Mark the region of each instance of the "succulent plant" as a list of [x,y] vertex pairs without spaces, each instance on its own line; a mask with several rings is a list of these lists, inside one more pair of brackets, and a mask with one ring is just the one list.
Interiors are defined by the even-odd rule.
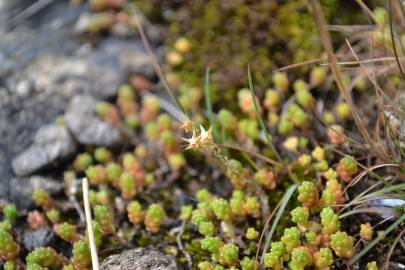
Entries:
[[230,209],[229,204],[225,199],[221,198],[217,199],[214,199],[210,204],[210,206],[216,217],[221,220],[228,220],[231,218],[230,215]]
[[107,163],[111,161],[112,159],[112,153],[107,148],[103,147],[97,147],[94,152],[94,156],[95,160],[96,160],[101,163]]
[[18,244],[14,241],[13,237],[10,233],[3,229],[0,229],[0,258],[4,260],[12,260],[18,256],[19,250]]
[[258,238],[260,233],[252,227],[249,227],[246,232],[245,235],[245,237],[249,240],[254,240]]
[[312,266],[313,264],[313,258],[309,248],[305,247],[297,247],[292,250],[291,260],[289,264],[291,270],[297,270],[304,269],[308,266]]
[[237,189],[243,189],[245,185],[245,184],[243,180],[244,169],[242,165],[238,160],[234,159],[231,159],[228,161],[226,175],[230,180],[233,186]]
[[59,223],[61,219],[60,211],[58,209],[54,208],[51,209],[46,212],[46,214],[47,218],[53,223]]
[[286,73],[281,72],[277,72],[273,74],[272,81],[276,89],[282,92],[286,92],[288,89],[289,85],[289,81]]
[[284,245],[286,252],[291,253],[294,248],[301,246],[301,242],[300,237],[301,237],[301,233],[297,227],[292,227],[290,228],[286,228],[282,237],[281,236],[281,241]]
[[268,89],[267,91],[266,89],[265,95],[264,106],[269,110],[275,110],[280,104],[280,96],[278,92],[272,89]]
[[4,270],[14,270],[16,269],[16,265],[14,261],[7,261],[6,263],[5,261],[3,268],[4,266]]
[[305,181],[299,186],[298,191],[299,191],[298,200],[303,203],[304,206],[310,208],[316,206],[319,200],[319,196],[318,191],[314,183],[307,181]]
[[223,265],[233,265],[237,262],[239,255],[238,256],[239,249],[236,245],[232,243],[230,243],[223,245],[219,250],[219,262]]
[[328,180],[326,184],[326,186],[323,192],[322,191],[321,204],[323,205],[327,205],[329,206],[342,204],[344,201],[343,193],[342,188],[337,179],[335,178],[331,178],[333,179]]
[[119,181],[119,187],[121,191],[122,197],[125,199],[131,199],[135,196],[137,192],[136,185],[134,177],[130,174],[126,172],[125,172],[121,174]]
[[78,172],[82,172],[89,166],[93,163],[93,157],[88,153],[83,153],[78,155],[77,155],[73,163],[73,165],[74,169]]
[[222,245],[222,241],[217,237],[205,237],[205,238],[201,240],[201,248],[210,252],[211,253],[217,253]]
[[12,228],[13,225],[9,222],[11,221],[6,220],[4,220],[0,222],[0,230],[3,230],[9,233],[11,232]]
[[170,168],[174,171],[178,171],[186,165],[186,161],[183,154],[181,153],[173,153],[168,156],[168,161]]
[[233,191],[231,199],[229,201],[229,205],[233,216],[238,216],[240,217],[245,215],[246,213],[246,212],[244,208],[244,199],[245,195],[243,191],[238,190],[234,190],[236,191]]
[[241,111],[247,114],[251,117],[255,117],[256,113],[254,104],[251,93],[250,93],[249,89],[243,88],[244,89],[240,89],[238,93],[238,104]]
[[148,208],[145,217],[144,222],[147,230],[153,233],[158,233],[163,222],[165,215],[165,213],[162,207],[158,204],[150,204]]
[[321,67],[315,67],[311,69],[310,74],[310,81],[311,85],[318,86],[322,85],[324,82],[326,78],[326,72],[325,68]]
[[255,258],[250,258],[246,256],[240,261],[240,263],[242,270],[253,270],[258,268],[259,266],[259,262],[254,259]]
[[317,238],[317,233],[313,231],[308,231],[306,232],[305,233],[305,238],[306,242],[310,245],[315,246],[319,245],[319,241],[320,243],[318,236]]
[[367,270],[378,270],[378,267],[376,262],[374,261],[367,263]]
[[39,188],[33,191],[32,196],[33,199],[36,204],[37,205],[45,209],[49,209],[52,208],[53,202],[53,201],[48,192],[43,189]]
[[327,129],[327,135],[328,137],[330,142],[335,145],[339,145],[345,142],[346,140],[343,127],[339,125],[333,125]]
[[313,97],[309,91],[307,90],[301,90],[296,92],[297,99],[297,103],[307,110],[311,110],[313,107],[315,102]]
[[309,91],[309,86],[305,81],[301,79],[296,79],[298,80],[294,81],[293,86],[294,91],[297,93],[301,91]]
[[351,113],[351,111],[350,107],[347,103],[343,102],[336,104],[335,110],[338,117],[342,120],[346,120],[350,117]]
[[338,257],[345,259],[349,259],[353,256],[355,251],[353,245],[353,238],[350,236],[345,232],[344,232],[339,231],[332,235],[331,236],[331,240],[330,244],[332,248],[335,252]]
[[[101,225],[96,221],[94,220],[92,221],[92,225],[94,240],[96,247],[99,247],[102,243],[103,237],[103,233],[101,229]],[[87,243],[89,240],[89,234],[87,229],[86,231],[86,237]]]
[[197,226],[202,222],[208,221],[210,220],[209,215],[209,213],[207,209],[205,208],[200,208],[192,211],[191,219],[191,223]]
[[55,233],[61,238],[66,241],[71,242],[75,242],[77,239],[77,231],[76,226],[70,224],[66,222],[65,222],[61,224],[55,224],[54,229]]
[[254,181],[255,181],[265,188],[269,190],[272,190],[276,188],[276,175],[274,172],[264,169],[260,169],[262,170],[257,171],[254,176]]
[[305,207],[298,207],[291,211],[291,213],[292,221],[298,225],[305,227],[309,226],[309,220],[308,222],[309,216],[309,209]]
[[346,155],[345,157],[340,160],[336,170],[338,174],[338,175],[343,181],[347,182],[351,181],[353,175],[356,174],[357,170],[357,164],[355,160],[352,156]]
[[109,210],[106,206],[102,205],[96,205],[94,208],[94,212],[95,220],[100,224],[102,232],[105,234],[111,234],[115,233],[115,226],[114,226],[112,217]]
[[132,201],[127,207],[128,219],[129,217],[130,222],[134,224],[138,224],[142,223],[145,215],[144,211],[142,209],[142,205],[137,201]]
[[142,122],[148,122],[154,119],[157,115],[160,109],[160,103],[156,96],[147,96],[142,99],[142,106],[140,114],[140,119],[141,117]]
[[260,210],[261,208],[260,203],[257,197],[255,196],[249,196],[245,198],[245,201],[243,207],[246,213],[246,214],[251,215],[251,216],[256,218],[260,216]]
[[372,239],[373,231],[372,227],[370,223],[360,224],[360,234],[361,238],[367,241],[370,241]]
[[62,259],[60,255],[53,249],[49,247],[45,247],[47,248],[37,248],[29,253],[26,258],[27,265],[34,264],[36,264],[43,267],[56,268],[60,268],[62,264]]
[[119,180],[122,173],[122,169],[120,165],[112,162],[107,164],[106,169],[107,178],[114,186],[118,186],[119,184]]
[[85,270],[90,269],[91,265],[91,258],[89,246],[87,241],[81,240],[78,241],[74,243],[72,252],[73,254],[72,260],[72,264],[73,264],[75,269],[81,270]]
[[328,269],[333,263],[333,256],[332,251],[328,248],[321,248],[319,251],[315,252],[313,256],[314,260],[314,263],[317,269]]
[[9,203],[5,205],[2,210],[3,214],[5,220],[10,221],[8,222],[13,223],[17,220],[18,216],[18,211],[15,205]]
[[209,221],[203,221],[198,224],[198,226],[199,232],[203,235],[207,237],[213,236],[215,231],[215,228],[213,223]]
[[311,155],[314,159],[318,161],[322,161],[325,160],[325,151],[322,147],[318,146],[311,152]]
[[276,255],[277,254],[272,251],[270,253],[266,253],[264,256],[264,262],[265,266],[270,268],[273,269],[278,270],[282,269],[282,259],[281,257]]
[[338,215],[334,213],[333,209],[330,207],[326,207],[324,208],[323,208],[320,214],[322,226],[322,232],[327,234],[331,234],[335,233],[338,229],[340,225],[339,219]]
[[107,182],[107,175],[105,167],[101,165],[96,165],[94,166],[89,166],[85,171],[85,173],[91,184],[95,185],[102,184]]
[[182,38],[177,39],[175,43],[174,44],[174,48],[181,53],[186,53],[190,51],[192,47],[192,45],[190,41],[185,37],[180,37]]
[[178,217],[182,220],[187,220],[191,218],[193,210],[193,206],[191,205],[185,205],[181,207],[180,216]]

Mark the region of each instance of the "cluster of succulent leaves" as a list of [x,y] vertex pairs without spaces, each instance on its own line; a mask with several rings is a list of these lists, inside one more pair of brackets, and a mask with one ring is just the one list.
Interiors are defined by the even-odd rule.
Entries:
[[[278,232],[279,241],[272,241],[270,250],[264,255],[264,265],[272,269],[280,269],[286,264],[292,269],[303,269],[310,267],[325,269],[333,264],[336,258],[349,259],[355,254],[354,238],[342,229],[337,211],[344,200],[342,187],[354,177],[358,170],[355,159],[348,155],[336,160],[335,155],[325,147],[316,146],[312,149],[304,133],[312,127],[308,120],[314,117],[313,108],[315,100],[312,93],[323,88],[327,74],[325,69],[314,68],[310,74],[309,84],[300,79],[291,84],[286,73],[276,73],[272,79],[272,89],[265,91],[263,103],[256,97],[260,113],[267,115],[266,122],[281,140],[284,159],[268,164],[258,160],[253,167],[244,167],[242,158],[252,159],[238,152],[234,154],[219,150],[219,168],[231,185],[232,194],[228,196],[217,195],[200,186],[192,195],[196,201],[188,200],[176,211],[172,195],[165,193],[164,183],[172,177],[186,185],[192,180],[187,176],[188,160],[199,160],[201,155],[212,155],[212,153],[185,151],[180,147],[182,137],[186,137],[177,121],[161,110],[159,98],[152,95],[143,95],[143,90],[127,84],[121,86],[115,103],[101,102],[96,106],[95,111],[101,119],[123,130],[128,137],[141,139],[134,148],[120,152],[102,147],[87,147],[86,151],[77,155],[65,173],[65,181],[86,175],[90,184],[89,199],[94,214],[93,227],[95,243],[100,252],[106,249],[117,249],[123,245],[148,245],[159,239],[163,240],[162,249],[169,254],[176,255],[180,264],[188,264],[181,252],[190,254],[193,266],[202,270],[217,269],[232,269],[253,270],[259,263],[255,256],[260,235],[269,212],[276,204],[285,188],[293,182],[300,184],[294,205],[300,205],[291,209],[291,218],[284,217]],[[50,226],[61,240],[72,244],[72,256],[67,258],[50,247],[38,248],[27,254],[25,261],[28,269],[59,268],[85,270],[91,266],[88,241],[85,228],[67,214],[61,204],[42,189],[36,189],[31,196],[39,209],[29,213],[27,220],[31,228]],[[262,152],[267,159],[275,159],[275,154],[262,140],[252,96],[247,89],[240,89],[238,97],[241,118],[223,108],[218,114],[213,128],[222,130],[220,141],[237,144],[246,149]],[[14,269],[12,265],[21,263],[18,259],[21,248],[14,237],[13,224],[18,217],[18,212],[14,205],[3,206],[4,220],[0,229],[0,257],[7,261],[7,269]],[[181,238],[185,249],[176,249],[177,242],[167,231],[173,219],[182,221],[183,231]],[[358,229],[363,240],[368,241],[373,237],[370,225],[364,224]],[[336,109],[333,115],[342,126],[349,116]],[[284,122],[291,126],[286,130],[280,127]],[[295,96],[294,102],[286,102],[291,95]],[[345,145],[344,140],[334,146]],[[337,161],[336,170],[331,166]]]
[[[315,113],[319,96],[338,96],[328,81],[328,69],[314,66],[308,73],[308,77],[292,81],[289,74],[280,72],[261,78],[262,70],[257,70],[256,78],[266,87],[258,97],[247,88],[238,89],[236,106],[221,106],[207,130],[198,131],[198,126],[205,123],[200,82],[185,80],[179,71],[191,69],[186,65],[196,64],[192,70],[199,72],[198,65],[204,65],[188,53],[197,47],[196,36],[202,31],[208,35],[199,47],[206,56],[216,58],[211,46],[216,46],[216,52],[228,59],[237,59],[234,66],[244,69],[251,56],[242,54],[240,59],[228,56],[238,55],[238,50],[251,50],[252,55],[259,54],[266,73],[272,66],[268,52],[259,47],[252,49],[255,40],[272,47],[276,41],[251,37],[247,40],[240,40],[240,31],[234,37],[226,35],[226,41],[217,42],[217,26],[223,24],[218,13],[226,7],[231,14],[237,9],[231,24],[242,31],[250,17],[250,9],[265,9],[285,17],[290,16],[312,29],[309,15],[300,11],[302,1],[286,4],[266,4],[262,1],[244,6],[224,6],[223,2],[211,0],[203,8],[198,0],[192,6],[206,17],[196,19],[195,32],[191,32],[186,38],[177,39],[167,60],[177,73],[168,74],[168,81],[175,90],[181,105],[193,114],[191,126],[182,131],[183,125],[162,109],[160,98],[142,91],[151,84],[137,76],[119,88],[115,102],[100,102],[94,109],[99,117],[122,131],[129,143],[120,150],[86,146],[84,152],[77,155],[65,172],[66,199],[80,201],[80,194],[71,193],[75,188],[75,180],[86,176],[90,183],[89,199],[93,212],[93,227],[95,243],[101,257],[124,248],[152,245],[176,257],[180,265],[202,270],[240,269],[245,270],[259,269],[260,259],[267,268],[300,270],[307,269],[329,269],[338,261],[351,259],[357,251],[355,240],[362,240],[359,246],[373,239],[373,229],[369,223],[360,224],[355,234],[350,234],[338,213],[346,199],[344,188],[358,173],[355,149],[351,148],[344,134],[351,123],[350,108],[344,101],[326,103],[320,116]],[[86,229],[76,216],[72,216],[63,204],[40,187],[31,195],[38,208],[26,216],[20,215],[13,204],[3,205],[3,220],[0,224],[0,258],[5,261],[5,270],[17,269],[17,265],[24,265],[29,269],[48,269],[83,270],[91,268],[89,245]],[[17,219],[26,217],[28,227],[33,229],[43,226],[51,228],[60,239],[73,247],[70,258],[50,247],[42,247],[27,253],[18,242],[14,225]],[[291,214],[282,216],[269,248],[262,258],[256,256],[259,240],[267,218],[275,208],[285,190],[292,184],[298,184],[297,194],[290,200],[287,209]],[[183,151],[181,138],[187,137],[191,127],[194,137],[203,132],[213,136],[210,147],[199,151]],[[296,21],[292,21],[286,38],[294,40],[290,45],[293,49],[304,38],[294,32]],[[240,44],[229,52],[217,47],[220,43],[231,44],[236,37]],[[180,188],[187,189],[186,199],[178,201],[173,196]],[[219,193],[214,181],[227,182],[227,190]],[[268,26],[272,19],[268,22],[265,17],[248,27]],[[363,262],[362,266],[370,270],[377,269],[376,262]],[[206,168],[221,173],[214,180],[206,173]],[[262,115],[268,130],[264,131],[257,119],[258,114]],[[364,83],[357,83],[355,91],[364,91]],[[335,147],[348,154],[341,156],[332,151]],[[320,127],[318,117],[330,127]],[[173,22],[172,31],[179,32],[178,26]],[[245,76],[236,71],[238,81]],[[284,32],[279,24],[273,30]],[[300,58],[304,54],[297,51],[296,57]],[[24,262],[19,258],[22,254],[26,255]],[[223,147],[236,144],[237,148]],[[272,140],[267,140],[269,130]]]

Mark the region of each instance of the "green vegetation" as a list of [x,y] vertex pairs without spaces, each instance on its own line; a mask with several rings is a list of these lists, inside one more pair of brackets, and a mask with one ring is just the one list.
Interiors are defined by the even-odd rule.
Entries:
[[[377,270],[382,261],[366,261],[366,253],[383,251],[400,232],[404,218],[403,207],[393,207],[383,210],[372,206],[382,198],[403,199],[403,148],[398,137],[380,137],[370,142],[364,134],[368,130],[375,130],[376,137],[385,130],[392,129],[391,135],[400,133],[400,125],[388,120],[381,124],[387,105],[376,104],[380,112],[363,104],[375,90],[368,89],[365,78],[349,69],[343,76],[355,101],[362,104],[354,106],[338,88],[326,60],[309,63],[299,70],[276,70],[275,66],[323,57],[317,30],[306,1],[208,1],[191,1],[187,7],[179,3],[165,19],[168,31],[166,60],[167,80],[187,114],[180,120],[172,114],[176,109],[164,104],[158,95],[141,90],[139,85],[149,86],[153,83],[139,77],[120,86],[116,99],[99,102],[94,108],[98,117],[120,129],[129,141],[121,149],[87,146],[66,166],[65,181],[69,185],[66,175],[71,174],[76,178],[87,177],[90,185],[89,198],[94,218],[92,225],[95,241],[101,259],[128,246],[151,246],[176,257],[179,268],[207,270],[252,270],[261,268],[301,270],[345,267],[355,263],[362,269]],[[79,219],[62,205],[66,197],[51,197],[45,189],[38,188],[31,195],[38,209],[29,213],[27,219],[31,228],[53,225],[53,230],[62,240],[73,246],[70,258],[48,247],[35,249],[27,255],[25,263],[17,260],[21,247],[17,237],[16,222],[26,216],[9,203],[2,206],[3,220],[0,227],[0,259],[7,261],[5,269],[14,269],[14,264],[21,264],[30,269],[57,268],[83,270],[91,268],[90,245],[85,227],[73,225]],[[320,1],[328,23],[333,21],[337,10],[346,10],[348,6],[337,1]],[[155,20],[162,20],[156,10],[158,0],[140,4]],[[100,1],[91,1],[96,13],[111,9]],[[377,22],[387,28],[383,12],[379,9],[373,12]],[[390,213],[397,219],[392,222],[380,222],[380,214]],[[131,2],[124,8],[114,6],[113,10],[130,16]],[[68,199],[82,201],[78,192]],[[356,128],[363,119],[366,131]],[[394,91],[387,91],[381,98],[390,95],[397,97]],[[388,153],[379,154],[373,151],[385,148]],[[205,86],[202,85],[202,75],[206,69]],[[375,32],[379,31],[379,25],[372,25]],[[341,59],[353,59],[345,55]]]

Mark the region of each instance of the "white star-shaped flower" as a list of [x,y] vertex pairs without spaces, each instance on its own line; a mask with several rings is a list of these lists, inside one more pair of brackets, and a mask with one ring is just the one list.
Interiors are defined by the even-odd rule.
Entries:
[[195,149],[199,147],[200,145],[200,137],[198,136],[196,136],[196,132],[194,130],[192,136],[192,137],[188,139],[186,138],[182,138],[182,140],[188,143],[188,147],[187,145],[186,149]]
[[203,126],[200,126],[200,139],[202,144],[204,145],[208,145],[212,143],[212,127],[210,127],[206,132]]

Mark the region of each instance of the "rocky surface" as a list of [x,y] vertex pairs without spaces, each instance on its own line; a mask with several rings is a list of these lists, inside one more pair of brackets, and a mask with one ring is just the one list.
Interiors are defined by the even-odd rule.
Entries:
[[38,130],[34,137],[34,141],[32,145],[21,153],[15,158],[13,159],[12,164],[13,169],[16,175],[21,176],[27,175],[37,171],[53,163],[67,158],[73,155],[76,151],[78,145],[64,125],[50,124],[44,126]]
[[40,228],[35,230],[28,230],[23,233],[22,240],[24,247],[29,251],[36,249],[34,248],[43,247],[55,247],[57,240],[57,238],[53,231],[43,227]]
[[96,116],[95,109],[97,102],[97,100],[88,95],[78,95],[73,98],[69,106],[65,115],[65,119],[66,125],[80,143],[88,145],[107,146],[112,147],[120,144],[122,137],[119,130],[108,123],[103,121]]
[[63,189],[63,181],[59,180],[50,177],[36,176],[32,176],[30,177],[13,177],[9,183],[10,187],[9,194],[10,200],[16,204],[20,208],[24,208],[28,209],[34,207],[34,203],[31,197],[33,190],[37,188],[41,188],[47,191],[52,195],[57,195],[61,193]]
[[[119,37],[113,34],[93,39],[87,39],[74,31],[74,27],[80,16],[89,10],[86,4],[71,6],[67,0],[50,1],[32,14],[22,11],[37,1],[33,0],[17,0],[0,4],[0,63],[0,143],[0,198],[11,197],[15,199],[16,194],[30,194],[25,191],[19,192],[10,183],[15,181],[11,163],[14,158],[13,167],[17,175],[28,175],[66,158],[73,152],[74,145],[65,131],[46,130],[46,136],[40,135],[44,139],[39,142],[34,136],[42,126],[53,122],[57,116],[65,113],[69,103],[73,104],[72,98],[77,95],[90,95],[97,99],[111,98],[116,94],[118,87],[131,74],[136,73],[151,79],[156,79],[152,66],[140,40],[134,33],[122,33]],[[114,145],[120,141],[119,133],[109,125],[96,118],[91,110],[68,110],[66,114],[69,131],[81,143],[97,145]],[[159,33],[152,27],[148,26],[145,30],[150,35],[153,44],[159,44]],[[158,56],[162,54],[160,50],[156,50]],[[82,119],[73,119],[73,117],[85,117]],[[61,137],[55,134],[64,133]]]
[[169,256],[157,251],[145,248],[137,248],[135,249],[129,250],[117,255],[113,255],[106,258],[100,268],[102,270],[177,270],[177,266],[174,257]]

